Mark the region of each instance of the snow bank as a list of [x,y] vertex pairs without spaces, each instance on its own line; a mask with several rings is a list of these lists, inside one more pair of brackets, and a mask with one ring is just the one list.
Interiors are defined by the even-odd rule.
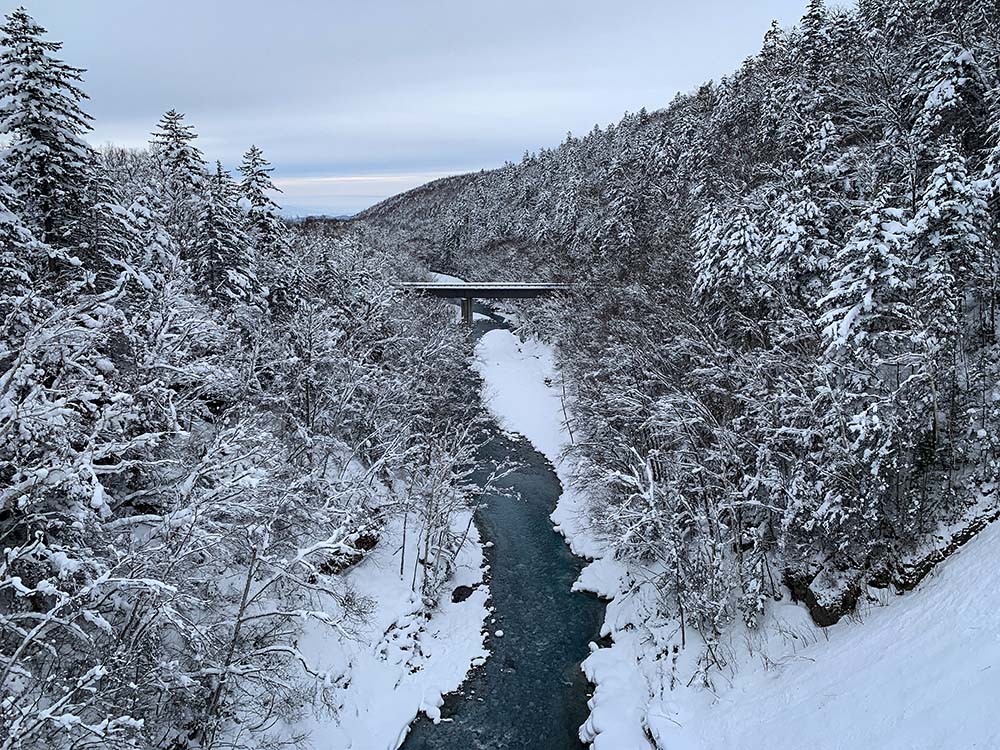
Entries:
[[509,331],[495,330],[484,335],[477,349],[477,368],[487,384],[488,406],[505,427],[523,434],[552,461],[565,489],[552,518],[576,554],[593,559],[574,586],[610,599],[602,632],[614,638],[612,648],[593,647],[582,668],[596,688],[581,737],[599,750],[649,750],[648,733],[663,750],[713,750],[736,747],[746,750],[919,750],[1000,748],[1000,726],[993,713],[1000,700],[1000,589],[995,580],[1000,564],[1000,525],[990,526],[909,594],[900,597],[878,591],[886,606],[867,607],[861,616],[826,629],[815,627],[804,608],[786,601],[774,605],[759,633],[733,627],[724,644],[731,670],[714,674],[712,690],[689,684],[700,644],[689,630],[687,647],[672,660],[670,650],[677,639],[677,623],[658,619],[652,573],[616,562],[587,527],[584,499],[570,487],[570,467],[560,456],[569,441],[552,350],[536,341],[520,342]]
[[[483,624],[487,615],[487,587],[483,584],[484,560],[477,527],[471,525],[468,538],[458,556],[456,573],[449,586],[477,587],[468,599],[454,604],[446,591],[439,606],[428,614],[409,586],[418,535],[408,534],[405,575],[399,573],[402,527],[397,523],[387,528],[379,545],[346,575],[360,595],[372,597],[377,605],[370,621],[356,639],[332,636],[320,628],[309,628],[299,644],[303,653],[338,677],[333,709],[326,716],[311,716],[294,727],[309,734],[312,746],[324,750],[396,750],[402,743],[412,721],[420,711],[437,720],[444,695],[458,688],[474,662],[479,663],[489,655],[484,646]],[[460,532],[464,531],[469,515],[455,520]]]
[[903,596],[886,595],[887,606],[875,606],[862,613],[862,623],[846,621],[821,631],[811,624],[801,607],[787,603],[776,608],[767,638],[755,648],[755,658],[744,661],[731,686],[712,705],[707,694],[670,714],[667,710],[653,728],[662,746],[671,750],[734,747],[774,750],[853,750],[876,747],[882,750],[965,750],[1000,747],[1000,728],[994,711],[1000,702],[1000,586],[996,585],[1000,557],[1000,527],[995,524],[979,534],[914,591]]

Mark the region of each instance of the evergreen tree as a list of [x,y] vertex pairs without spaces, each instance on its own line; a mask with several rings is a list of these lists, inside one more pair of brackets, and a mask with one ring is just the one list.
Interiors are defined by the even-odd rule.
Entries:
[[823,0],[809,0],[806,13],[801,21],[802,33],[801,55],[807,76],[814,80],[826,73],[831,57],[829,19],[829,13]]
[[965,160],[952,141],[948,141],[942,147],[937,166],[930,176],[913,221],[917,292],[917,304],[924,334],[931,349],[950,348],[960,331],[960,321],[965,318],[966,296],[971,291],[981,300],[986,290],[982,288],[988,276],[985,261],[983,228],[986,222],[986,205],[979,188],[970,178]]
[[26,222],[45,242],[64,245],[73,243],[73,226],[84,209],[87,184],[93,174],[95,155],[81,137],[90,129],[90,117],[80,106],[86,95],[77,85],[82,79],[83,70],[65,64],[52,55],[62,49],[62,43],[42,39],[47,30],[36,24],[23,7],[9,14],[0,30],[0,72],[0,135],[10,139],[10,146],[3,155],[2,167],[7,181],[20,198]]
[[847,243],[835,256],[831,270],[831,290],[822,301],[827,308],[820,321],[832,346],[856,351],[867,350],[874,356],[867,364],[877,365],[902,345],[914,323],[912,299],[914,283],[905,216],[901,210],[887,206],[884,198],[880,198],[856,224]]
[[85,282],[91,287],[101,290],[109,288],[125,268],[129,268],[136,262],[137,240],[132,218],[122,204],[123,198],[119,189],[106,174],[98,173],[88,186],[87,199],[87,208],[80,220],[77,233],[79,243],[78,256],[83,262]]
[[753,334],[751,330],[762,315],[765,302],[771,297],[772,291],[768,283],[766,251],[761,233],[748,208],[742,207],[727,221],[721,221],[717,218],[705,221],[701,230],[703,238],[698,244],[698,254],[695,265],[696,276],[695,290],[708,310],[719,311],[731,333]]
[[984,136],[987,115],[986,96],[990,86],[973,50],[957,44],[934,44],[929,48],[921,62],[919,88],[913,102],[918,109],[916,115],[918,124],[925,134],[922,139],[927,147],[933,148],[935,136],[956,137],[963,140],[963,145],[971,151],[985,146]]
[[178,242],[182,256],[186,259],[191,252],[191,241],[196,232],[199,217],[202,212],[206,181],[205,162],[201,152],[193,143],[197,137],[193,127],[184,123],[184,115],[172,109],[163,115],[158,124],[158,128],[152,135],[151,144],[160,172],[159,186],[162,192],[160,198],[166,212],[165,219],[167,228]]
[[608,211],[602,227],[597,237],[599,251],[603,257],[635,258],[637,235],[635,223],[640,209],[639,200],[634,187],[634,176],[623,161],[616,161],[609,171],[605,192]]
[[802,304],[811,309],[826,292],[826,272],[829,266],[832,250],[825,218],[822,211],[813,198],[809,190],[805,189],[797,195],[787,197],[769,246],[769,261],[768,274],[771,284],[786,297]]
[[236,302],[252,302],[259,292],[250,244],[244,231],[237,203],[237,188],[218,161],[214,175],[210,178],[197,227],[197,245],[195,249],[194,266],[199,285],[206,295],[218,305],[230,305]]
[[174,268],[177,260],[175,244],[165,228],[165,210],[156,187],[149,185],[139,192],[128,211],[136,235],[139,255],[137,261],[140,268],[144,270],[154,270],[161,273]]
[[151,143],[162,167],[170,189],[183,193],[195,190],[205,180],[205,162],[202,153],[194,143],[197,136],[192,126],[184,123],[184,114],[171,109],[162,116],[158,124],[158,130],[152,134]]
[[256,243],[257,251],[271,258],[287,243],[287,232],[284,224],[279,215],[280,208],[271,197],[271,193],[281,192],[273,183],[270,176],[273,169],[257,146],[251,146],[244,156],[239,169],[242,179],[239,186],[241,195],[246,203],[247,226]]

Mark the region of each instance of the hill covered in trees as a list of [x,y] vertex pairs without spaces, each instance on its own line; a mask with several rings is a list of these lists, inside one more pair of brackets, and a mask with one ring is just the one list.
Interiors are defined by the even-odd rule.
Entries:
[[[215,748],[301,745],[297,721],[305,714],[335,723],[365,712],[398,742],[401,731],[378,712],[405,692],[416,709],[434,713],[442,685],[409,684],[435,653],[420,642],[434,611],[455,604],[446,589],[470,534],[477,488],[470,481],[480,411],[466,370],[473,344],[439,308],[396,293],[390,282],[432,267],[471,279],[567,281],[574,289],[563,299],[521,307],[525,331],[550,339],[564,390],[570,467],[585,505],[579,525],[610,551],[583,575],[608,586],[611,645],[584,664],[597,689],[583,736],[598,742],[618,718],[651,744],[676,727],[675,696],[684,685],[714,687],[740,665],[733,638],[767,644],[764,626],[789,597],[805,604],[816,624],[829,625],[886,591],[906,591],[999,516],[1000,330],[997,323],[1000,196],[1000,16],[993,0],[863,0],[845,10],[812,0],[799,27],[769,30],[760,51],[729,77],[502,168],[440,180],[372,207],[355,221],[280,222],[267,159],[249,147],[236,177],[207,162],[184,115],[168,110],[143,149],[89,147],[83,76],[22,8],[8,15],[0,33],[0,246],[0,748]],[[486,592],[462,586],[474,606],[454,617],[442,653],[456,650],[459,619],[480,657]],[[826,679],[845,650],[830,645],[799,719],[821,734]],[[374,552],[400,599],[388,602],[358,592],[351,576]],[[862,671],[894,643],[901,619],[884,619],[879,639],[853,641],[849,662]],[[914,659],[947,635],[948,619],[926,615],[902,653]],[[938,587],[932,601],[962,611],[961,628],[975,628],[983,613]],[[342,659],[364,622],[383,625],[380,640]],[[786,687],[769,674],[754,684],[773,711]],[[510,342],[538,376],[536,392],[556,398],[548,371]],[[745,701],[730,714],[734,737],[757,709]],[[983,574],[990,558],[980,555],[952,576]],[[858,701],[839,702],[842,727],[858,718]],[[617,672],[622,644],[633,648],[634,672]],[[882,672],[870,683],[889,691],[905,682]],[[315,659],[316,644],[336,655],[334,668]],[[796,644],[817,630],[778,633]],[[942,653],[959,662],[958,634]],[[919,705],[935,706],[932,684]]]
[[997,223],[1000,194],[1000,23],[995,4],[981,0],[860,0],[855,8],[837,9],[813,0],[797,28],[768,30],[761,50],[730,75],[677,98],[664,110],[640,112],[512,164],[394,198],[361,214],[438,268],[472,278],[572,281],[575,292],[539,315],[556,343],[570,401],[578,479],[590,496],[589,520],[621,558],[655,569],[661,613],[700,633],[706,669],[724,662],[714,645],[733,619],[754,627],[772,601],[792,592],[822,625],[837,621],[874,587],[907,589],[999,512],[996,495],[1000,423]]

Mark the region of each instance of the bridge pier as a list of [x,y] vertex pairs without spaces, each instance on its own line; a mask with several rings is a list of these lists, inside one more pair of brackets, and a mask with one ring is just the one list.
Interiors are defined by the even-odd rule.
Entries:
[[470,325],[473,323],[473,298],[470,297],[461,299],[461,311],[463,323]]

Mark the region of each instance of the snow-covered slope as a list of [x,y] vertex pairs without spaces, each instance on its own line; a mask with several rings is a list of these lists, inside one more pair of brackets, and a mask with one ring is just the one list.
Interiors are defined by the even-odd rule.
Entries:
[[[862,612],[861,622],[845,621],[822,632],[812,627],[800,606],[788,604],[778,607],[774,618],[806,637],[819,638],[792,652],[791,645],[775,633],[763,654],[743,662],[731,688],[724,690],[713,706],[710,695],[692,696],[671,715],[661,706],[662,719],[654,723],[666,749],[676,750],[736,747],[775,750],[857,750],[868,747],[883,750],[957,750],[1000,748],[1000,722],[995,711],[1000,704],[1000,527],[994,524],[945,563],[915,591]],[[765,666],[766,661],[777,661],[781,666]]]
[[[670,658],[656,658],[656,651],[673,638],[677,624],[654,620],[655,587],[631,585],[650,572],[631,569],[604,555],[602,544],[585,527],[583,497],[568,489],[552,516],[576,553],[597,559],[585,569],[577,585],[614,599],[608,607],[605,629],[615,640],[613,648],[596,649],[583,667],[597,687],[591,703],[592,714],[581,735],[600,750],[640,750],[650,747],[647,731],[664,750],[867,750],[963,750],[1000,748],[1000,724],[993,711],[1000,702],[1000,526],[989,527],[912,592],[900,597],[882,592],[880,605],[864,605],[859,616],[824,630],[814,626],[803,607],[787,602],[776,604],[758,634],[733,629],[726,647],[732,669],[728,674],[714,674],[714,691],[687,686],[696,649],[691,647],[677,659],[678,683],[670,689]],[[570,438],[565,428],[561,391],[550,348],[535,341],[521,342],[505,330],[487,332],[477,348],[479,370],[487,384],[490,408],[507,427],[522,433],[553,462],[566,488],[570,469],[559,457]]]
[[[332,696],[334,704],[327,715],[312,715],[295,725],[294,731],[307,733],[312,747],[322,750],[396,750],[404,740],[412,720],[422,711],[436,720],[445,694],[459,688],[471,666],[489,656],[484,646],[483,623],[486,616],[488,591],[483,582],[484,560],[477,527],[469,526],[469,538],[459,553],[452,584],[476,587],[469,599],[455,604],[446,593],[436,609],[428,613],[410,587],[409,569],[400,577],[399,554],[403,537],[401,523],[393,522],[385,531],[385,538],[347,577],[360,595],[371,597],[376,609],[360,633],[333,638],[320,628],[309,628],[300,643],[300,649],[322,668],[340,676]],[[407,536],[406,560],[413,561],[417,551],[413,532]],[[456,520],[458,533],[464,532],[468,515]]]

